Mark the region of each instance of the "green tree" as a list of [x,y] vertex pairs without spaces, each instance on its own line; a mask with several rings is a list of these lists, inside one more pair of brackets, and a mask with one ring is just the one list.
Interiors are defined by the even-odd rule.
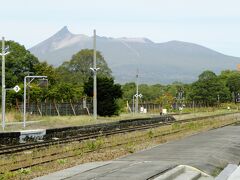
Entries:
[[[141,99],[141,101],[146,102],[154,102],[156,98],[163,94],[163,90],[164,86],[159,84],[151,85],[144,84],[140,84],[139,87],[139,93],[140,93],[144,96]],[[127,83],[123,85],[122,86],[123,96],[123,100],[131,102],[133,97],[136,93],[136,84],[133,82],[129,83]]]
[[60,77],[59,76],[56,72],[56,71],[52,65],[47,64],[47,62],[40,62],[42,63],[35,64],[33,68],[35,73],[34,75],[45,76],[47,76],[48,83],[51,85],[54,85],[58,80],[59,82]]
[[[5,76],[6,88],[12,88],[16,85],[20,85],[23,90],[23,86],[20,84],[23,84],[24,78],[27,74],[29,72],[35,72],[34,67],[35,65],[39,64],[39,60],[27,50],[26,51],[25,47],[16,42],[12,41],[6,41],[5,44],[10,47],[9,48],[10,54],[6,55],[5,68]],[[23,100],[22,95],[22,90],[21,91],[17,93],[13,91],[7,91],[6,96],[6,101],[8,108],[11,108],[15,106],[19,100],[21,101]],[[1,69],[2,64],[0,62],[0,74],[2,74]],[[0,77],[0,84],[2,79]],[[0,45],[2,44],[0,40]]]
[[9,46],[10,54],[9,53],[6,57],[5,69],[6,75],[6,87],[13,87],[18,84],[23,82],[24,76],[28,75],[27,74],[27,72],[34,72],[34,65],[38,64],[39,63],[38,59],[27,50],[26,51],[25,47],[13,41],[6,41],[6,46]]
[[42,99],[43,89],[42,88],[37,85],[39,84],[32,83],[31,85],[31,89],[30,93],[31,101],[36,102],[40,102]]
[[127,83],[123,85],[122,84],[123,99],[125,101],[131,102],[134,94],[136,94],[136,84],[134,82],[130,82],[128,83]]
[[205,105],[210,106],[214,105],[218,103],[218,99],[220,102],[224,102],[229,100],[230,98],[230,94],[229,90],[221,81],[216,75],[216,74],[210,71],[204,71],[203,73],[199,75],[199,77],[198,81],[194,82],[191,87],[191,90],[189,94],[189,98],[197,103],[201,103]]
[[240,91],[240,73],[233,73],[227,78],[226,83],[226,84],[230,91],[233,95],[234,100],[236,103],[236,97],[238,93],[239,95]]
[[207,80],[205,81],[211,80],[217,77],[217,75],[213,72],[209,70],[205,70],[207,71],[202,72],[199,76],[198,80],[200,81],[204,81]]
[[161,95],[163,91],[162,90],[161,84],[160,86],[156,85],[154,86],[152,85],[143,84],[139,85],[139,94],[140,92],[143,96],[142,99],[139,99],[145,102],[152,102],[158,97]]
[[59,102],[63,101],[67,102],[71,101],[78,100],[82,97],[83,97],[83,88],[81,87],[74,86],[73,84],[69,83],[62,83],[64,82],[60,83],[50,87],[48,90],[47,97],[45,98],[48,98],[50,100]]
[[[122,97],[122,93],[121,86],[118,84],[114,84],[114,80],[112,78],[104,77],[98,77],[97,80],[97,105],[98,103],[97,109],[98,115],[103,116],[107,116],[118,115],[119,111],[119,107],[116,101],[117,101],[117,99]],[[84,91],[87,96],[92,97],[93,97],[93,79],[91,76],[88,81],[84,84]]]
[[172,94],[165,92],[167,93],[165,93],[161,96],[158,97],[155,101],[155,103],[157,103],[161,105],[161,107],[166,108],[169,110],[173,104],[174,102],[174,96],[173,98]]
[[[91,72],[90,68],[93,67],[93,50],[89,49],[84,49],[73,55],[71,60],[69,61],[64,62],[57,70],[61,77],[62,81],[66,82],[70,82],[74,84],[84,84],[92,74],[92,70]],[[111,77],[111,71],[103,57],[99,51],[98,50],[96,54],[97,60],[97,67],[100,68],[98,72],[98,77],[104,76]]]
[[16,93],[14,90],[7,90],[6,95],[7,95],[6,98],[6,105],[7,109],[9,109],[14,108],[17,104],[17,108],[19,108],[20,110],[19,102],[22,102],[23,100],[23,84],[21,83],[22,84],[18,84],[21,89],[20,91]]

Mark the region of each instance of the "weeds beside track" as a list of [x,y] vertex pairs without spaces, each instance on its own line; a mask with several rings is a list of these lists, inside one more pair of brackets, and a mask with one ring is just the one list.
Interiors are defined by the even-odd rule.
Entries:
[[[17,159],[13,161],[6,161],[0,162],[0,172],[3,173],[11,171],[14,172],[21,171],[22,169],[31,168],[42,165],[56,162],[64,164],[65,160],[70,158],[74,159],[96,151],[105,151],[108,149],[120,149],[123,147],[127,149],[128,153],[131,153],[135,151],[134,146],[142,143],[148,139],[148,141],[156,140],[157,138],[162,140],[159,142],[164,142],[164,139],[187,132],[199,132],[199,129],[206,126],[209,129],[216,128],[232,124],[238,121],[237,114],[220,114],[222,115],[217,115],[199,118],[193,118],[179,121],[171,122],[164,122],[157,124],[141,126],[137,127],[133,127],[106,132],[102,132],[98,134],[89,134],[84,137],[72,137],[68,139],[54,141],[55,150],[47,152],[47,147],[43,145],[40,149],[32,146],[28,146],[33,151],[29,153],[37,153],[33,156],[21,159]],[[127,138],[122,138],[114,143],[108,138],[104,138],[104,136],[115,137],[111,135],[123,133],[127,136],[128,132],[133,132],[135,135],[131,139]],[[230,117],[231,116],[232,120],[228,121],[222,120],[218,125],[217,121],[222,118],[226,118]],[[70,143],[72,148],[67,148],[63,145],[70,142],[80,142],[81,143]],[[140,130],[145,130],[150,129],[151,130],[141,132]],[[167,130],[162,130],[158,132],[159,128]],[[11,153],[6,156],[13,156]],[[38,153],[42,151],[45,151],[45,153]]]

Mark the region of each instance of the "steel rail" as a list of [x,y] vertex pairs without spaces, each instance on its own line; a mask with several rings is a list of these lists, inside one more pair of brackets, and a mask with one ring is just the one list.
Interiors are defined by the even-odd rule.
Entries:
[[[116,132],[118,131],[107,132],[109,133],[100,133],[100,136],[106,136],[121,133],[130,132],[132,131],[143,130],[151,128],[151,127],[154,128],[159,126],[159,124],[151,124],[153,125],[148,125],[142,126],[142,128],[139,126],[138,128],[134,127],[122,129],[120,130],[119,128],[118,133]],[[44,160],[40,162],[36,162],[30,165],[25,165],[20,167],[16,167],[12,169],[8,169],[11,171],[15,171],[18,170],[22,168],[26,168],[30,167],[47,163],[57,160],[59,157],[54,157],[54,158],[46,160]],[[185,123],[190,122],[212,118],[218,117],[220,116],[231,115],[230,113],[228,114],[216,115],[208,116],[200,118],[200,117],[188,119],[183,120],[179,121],[173,121],[177,123]],[[156,137],[161,136],[165,136],[170,134],[174,134],[179,132],[183,130],[182,128],[182,130],[178,130],[171,132],[162,133],[156,136]],[[76,155],[77,154],[74,154],[70,155],[66,155],[61,157],[62,158],[66,158],[75,157]],[[219,128],[221,127],[228,126],[232,124],[234,124],[237,122],[231,122],[233,123],[226,124],[219,127]],[[161,123],[161,125],[170,125],[174,122],[172,122],[170,123]],[[124,145],[124,141],[123,143],[115,144],[114,146],[119,146]],[[100,148],[103,149],[110,147],[111,146],[105,146],[107,147]],[[43,156],[39,157],[33,159],[44,158]],[[89,150],[86,152],[91,152],[95,150]],[[56,153],[55,155],[62,154],[60,153]],[[53,156],[53,154],[52,153],[49,157],[52,156]],[[1,166],[5,165],[6,164],[2,164]],[[67,152],[62,152],[62,153],[66,153]],[[216,128],[212,128],[210,129],[214,129]],[[0,172],[0,174],[2,173],[4,172]],[[135,128],[135,130],[132,129]],[[153,137],[154,139],[155,137],[155,136]],[[71,150],[74,151],[74,150],[75,149]],[[49,156],[46,156],[45,158],[47,157]],[[140,140],[135,140],[138,141]],[[112,146],[114,145],[110,145]],[[147,128],[148,127],[150,128]]]
[[213,118],[230,115],[233,114],[237,114],[235,113],[228,113],[226,114],[222,114],[207,116],[201,117],[197,117],[181,120],[176,121],[160,122],[152,124],[142,125],[135,126],[118,129],[102,131],[98,132],[81,134],[60,139],[54,140],[48,140],[41,142],[37,142],[22,144],[11,146],[4,147],[0,148],[0,155],[5,154],[10,154],[27,150],[40,148],[47,147],[53,145],[68,143],[76,141],[80,141],[84,140],[98,138],[96,137],[108,136],[116,134],[131,132],[135,131],[144,130],[157,127],[166,125],[170,125],[174,123],[184,123],[194,121],[202,120],[206,119]]

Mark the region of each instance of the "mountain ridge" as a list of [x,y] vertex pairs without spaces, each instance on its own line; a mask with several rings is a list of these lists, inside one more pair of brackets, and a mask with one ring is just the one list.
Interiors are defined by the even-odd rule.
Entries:
[[[208,69],[218,73],[222,70],[229,69],[235,69],[240,62],[240,58],[231,56],[225,55],[216,51],[198,44],[174,40],[162,43],[156,43],[144,37],[138,38],[128,38],[124,37],[120,38],[104,37],[97,36],[97,48],[103,55],[110,68],[111,68],[116,81],[122,83],[133,81],[136,73],[136,69],[140,70],[141,83],[170,83],[174,81],[192,82],[197,79],[197,76],[204,70]],[[82,49],[92,49],[93,45],[93,37],[88,36],[81,34],[74,34],[70,32],[66,26],[65,26],[52,36],[29,49],[29,50],[41,60],[45,60],[49,63],[59,67],[64,61],[70,60],[71,56]]]

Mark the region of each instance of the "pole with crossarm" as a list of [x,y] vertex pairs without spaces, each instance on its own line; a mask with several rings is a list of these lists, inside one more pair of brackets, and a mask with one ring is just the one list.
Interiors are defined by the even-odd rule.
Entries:
[[93,47],[94,45],[93,61],[93,68],[89,68],[93,71],[93,78],[94,76],[93,81],[94,79],[93,86],[93,114],[94,120],[97,120],[97,71],[101,68],[97,68],[96,65],[96,30],[94,30],[94,40]]
[[5,75],[5,57],[8,53],[9,55],[8,48],[9,47],[5,48],[5,40],[3,36],[2,38],[2,53],[0,53],[0,54],[2,57],[2,128],[4,131],[5,127],[5,105],[6,101],[5,103],[6,96]]

